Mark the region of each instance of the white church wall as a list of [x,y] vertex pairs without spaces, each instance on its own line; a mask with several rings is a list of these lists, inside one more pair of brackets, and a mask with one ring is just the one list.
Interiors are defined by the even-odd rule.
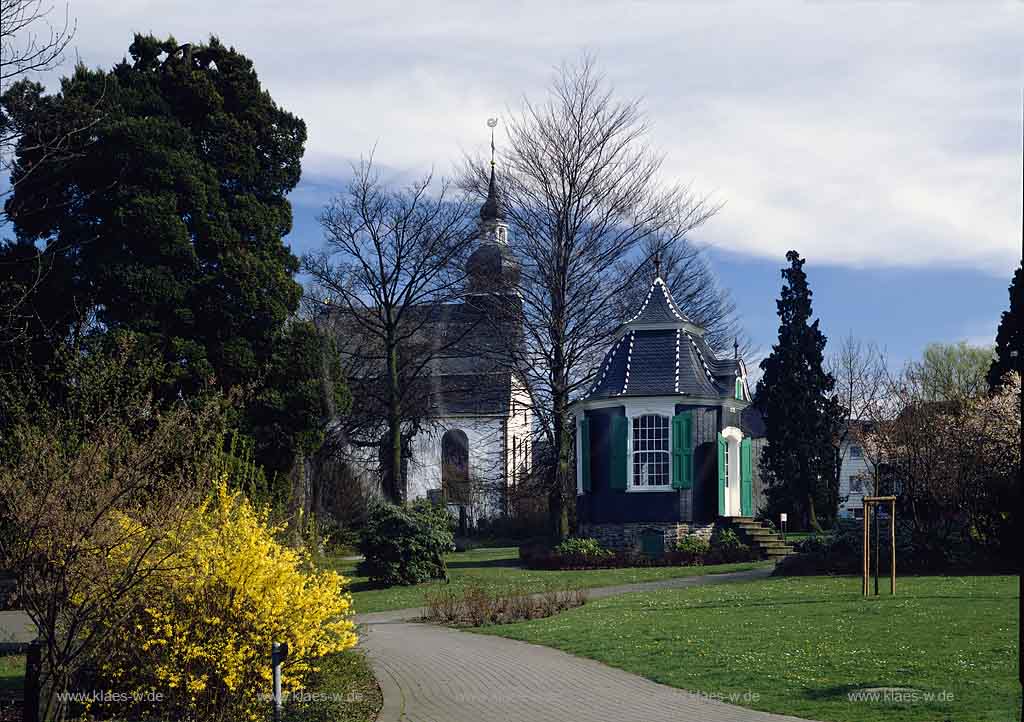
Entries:
[[456,429],[463,431],[467,436],[469,451],[469,473],[475,484],[487,492],[478,495],[478,501],[470,511],[471,518],[480,518],[497,514],[501,512],[501,495],[498,491],[503,479],[502,468],[505,458],[503,417],[441,417],[433,420],[413,438],[411,447],[412,455],[408,468],[408,494],[410,499],[426,498],[431,491],[441,489],[441,460],[442,438],[447,430]]
[[508,452],[506,477],[511,485],[518,482],[516,475],[532,468],[532,447],[533,417],[529,395],[520,383],[513,380],[511,392],[511,402],[510,414],[507,420],[507,446]]

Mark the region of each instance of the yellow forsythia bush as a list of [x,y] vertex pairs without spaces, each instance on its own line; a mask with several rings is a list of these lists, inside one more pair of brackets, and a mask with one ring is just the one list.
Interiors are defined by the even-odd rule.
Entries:
[[222,482],[211,498],[198,509],[181,531],[165,541],[170,570],[149,577],[144,601],[112,635],[113,645],[98,663],[98,674],[114,689],[152,701],[136,706],[136,712],[166,719],[265,719],[270,708],[271,677],[270,656],[272,642],[287,642],[290,654],[282,668],[282,685],[286,691],[298,690],[321,657],[356,645],[351,598],[343,589],[348,580],[334,572],[307,572],[306,554],[278,543],[265,514],[255,510],[243,494],[228,491]]

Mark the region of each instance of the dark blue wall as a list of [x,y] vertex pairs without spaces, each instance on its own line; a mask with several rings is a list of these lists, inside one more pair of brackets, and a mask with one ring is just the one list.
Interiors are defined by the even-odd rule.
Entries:
[[[624,406],[584,411],[590,427],[590,448],[591,492],[578,497],[577,515],[580,522],[591,523],[664,522],[681,521],[680,510],[680,491],[670,490],[663,492],[629,492],[610,489],[610,436],[611,416],[625,416]],[[626,473],[633,473],[630,467]]]

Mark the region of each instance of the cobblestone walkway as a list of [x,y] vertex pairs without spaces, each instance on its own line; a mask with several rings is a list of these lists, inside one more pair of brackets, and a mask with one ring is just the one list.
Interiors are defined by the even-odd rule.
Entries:
[[[794,722],[795,718],[752,711],[649,681],[642,677],[552,649],[498,637],[462,632],[438,626],[409,622],[423,612],[418,609],[361,615],[361,645],[369,654],[385,697],[378,722]],[[590,590],[590,599],[649,589],[672,588],[756,579],[769,575],[769,569]]]

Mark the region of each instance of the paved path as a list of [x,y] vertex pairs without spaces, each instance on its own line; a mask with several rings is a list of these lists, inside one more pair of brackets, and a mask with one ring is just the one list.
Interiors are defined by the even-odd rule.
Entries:
[[[385,698],[378,722],[792,722],[797,719],[753,711],[659,684],[633,674],[549,648],[498,637],[462,632],[434,625],[409,622],[423,613],[419,608],[363,615],[357,618],[362,625],[360,646],[368,651]],[[633,591],[682,587],[764,578],[771,569],[759,569],[748,572],[704,576],[589,590],[590,599]]]

